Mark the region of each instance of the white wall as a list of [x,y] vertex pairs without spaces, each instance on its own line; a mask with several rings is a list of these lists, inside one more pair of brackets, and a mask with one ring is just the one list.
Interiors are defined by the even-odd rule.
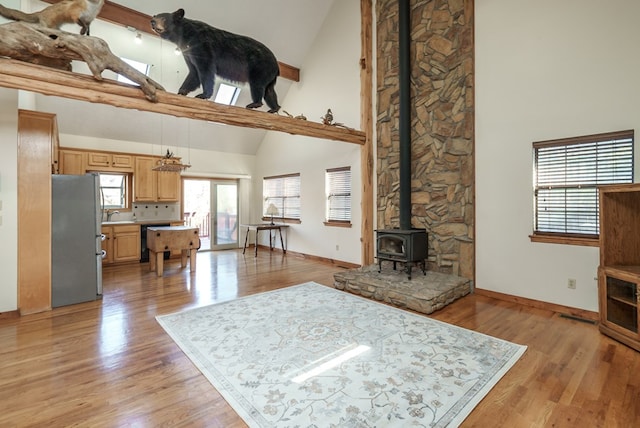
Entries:
[[17,161],[17,157],[18,91],[0,88],[0,154],[0,212],[0,273],[0,313],[17,310]]
[[[528,235],[532,233],[532,142],[620,130],[640,128],[638,71],[640,67],[640,52],[637,48],[640,32],[637,20],[640,15],[640,3],[635,0],[576,0],[527,2],[508,0],[476,1],[476,108],[477,288],[594,311],[598,309],[596,273],[599,261],[598,248],[529,242]],[[577,279],[577,290],[567,289],[567,278]],[[636,166],[640,151],[636,146]]]
[[[0,313],[17,310],[17,153],[18,91],[0,88],[0,154],[0,218],[0,271],[2,275],[0,281]],[[6,6],[12,8],[20,8],[20,0],[7,0],[2,3]],[[0,24],[10,21],[0,17]]]
[[[252,222],[259,222],[262,214],[262,177],[293,173],[301,173],[301,224],[291,224],[288,233],[287,245],[289,250],[311,255],[360,264],[361,190],[360,146],[347,143],[269,132],[257,152],[252,213]],[[318,122],[330,107],[336,121],[360,130],[360,78],[359,59],[361,54],[360,39],[360,2],[356,0],[342,0],[335,2],[307,57],[301,67],[300,82],[292,85],[285,99],[280,101],[283,109],[293,115],[304,114],[309,120]],[[326,201],[324,176],[326,168],[350,166],[352,175],[352,228],[343,228],[324,226]]]

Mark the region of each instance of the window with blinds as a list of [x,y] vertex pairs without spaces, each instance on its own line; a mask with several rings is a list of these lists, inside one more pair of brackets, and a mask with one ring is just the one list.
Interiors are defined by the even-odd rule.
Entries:
[[534,167],[534,234],[548,234],[595,238],[599,235],[599,202],[597,186],[608,184],[633,183],[634,130],[624,131],[533,143]]
[[271,218],[271,214],[267,214],[267,210],[270,205],[274,204],[278,211],[277,218],[284,219],[300,220],[301,216],[300,201],[300,173],[280,176],[268,177],[263,178],[263,218]]
[[325,185],[327,198],[326,209],[326,222],[330,223],[332,222],[347,223],[351,223],[351,175],[350,166],[341,168],[327,169],[325,176]]

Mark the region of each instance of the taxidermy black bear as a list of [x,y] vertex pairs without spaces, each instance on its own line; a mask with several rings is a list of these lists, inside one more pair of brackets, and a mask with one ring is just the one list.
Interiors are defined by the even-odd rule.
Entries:
[[0,15],[6,18],[13,20],[39,24],[48,28],[59,29],[63,24],[76,23],[81,26],[81,35],[90,35],[90,23],[97,17],[103,6],[105,0],[63,0],[47,7],[39,12],[27,13],[0,5]]
[[162,13],[154,16],[151,21],[152,28],[160,37],[176,44],[182,52],[189,71],[187,76],[177,93],[184,96],[202,86],[202,92],[196,98],[209,99],[213,94],[215,75],[236,82],[249,82],[253,102],[245,107],[253,109],[261,107],[263,98],[269,108],[269,113],[276,113],[280,109],[274,87],[279,73],[279,65],[273,53],[263,44],[249,37],[235,34],[215,28],[203,22],[185,18],[183,8],[171,13]]

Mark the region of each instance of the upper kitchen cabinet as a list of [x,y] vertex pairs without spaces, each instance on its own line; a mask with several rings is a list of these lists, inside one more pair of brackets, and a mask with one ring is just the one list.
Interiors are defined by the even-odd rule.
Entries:
[[160,202],[176,202],[180,200],[180,191],[181,185],[180,174],[176,172],[170,172],[165,171],[161,172],[156,172],[157,176],[157,200]]
[[59,172],[62,174],[70,174],[79,175],[84,174],[88,171],[101,172],[134,172],[134,155],[129,154],[91,151],[76,149],[61,148],[58,153],[59,163]]
[[180,174],[173,172],[164,172],[154,171],[153,168],[157,165],[158,157],[146,157],[136,156],[135,161],[134,184],[134,202],[178,202],[180,199]]
[[61,149],[58,154],[59,164],[59,174],[82,175],[86,173],[86,153],[82,151],[71,150],[65,149]]
[[151,157],[141,157],[139,156],[135,158],[134,187],[134,201],[144,201],[155,202],[157,195],[157,172],[153,171],[153,168],[155,164],[155,159]]
[[109,171],[126,172],[133,172],[134,168],[134,156],[126,154],[102,152],[89,152],[87,155],[87,166],[89,170]]

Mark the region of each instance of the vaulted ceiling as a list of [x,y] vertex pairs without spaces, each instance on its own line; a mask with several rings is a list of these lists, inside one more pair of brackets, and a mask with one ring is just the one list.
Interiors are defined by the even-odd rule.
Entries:
[[[334,0],[211,0],[205,1],[197,0],[114,0],[120,5],[150,15],[184,9],[188,18],[200,20],[218,28],[249,36],[262,42],[272,50],[280,62],[300,68]],[[177,118],[150,113],[119,109],[115,107],[48,96],[36,95],[37,109],[57,114],[61,134],[83,135],[100,138],[150,143],[167,142],[188,136],[190,147],[216,151],[255,154],[266,131]],[[181,56],[174,54],[174,44],[143,33],[142,44],[135,44],[134,39],[137,31],[97,20],[91,27],[91,35],[104,39],[116,55],[142,62],[151,65],[151,77],[160,82],[170,92],[176,92],[186,75],[186,67]],[[279,77],[276,89],[281,104],[293,82]],[[241,85],[242,90],[237,105],[243,106],[249,103],[248,86]],[[42,9],[47,4],[32,0],[32,10]],[[85,67],[83,63],[74,64],[74,70],[82,71]],[[73,33],[78,31],[78,26],[71,26],[63,28]],[[104,72],[105,77],[114,78],[109,72]]]

